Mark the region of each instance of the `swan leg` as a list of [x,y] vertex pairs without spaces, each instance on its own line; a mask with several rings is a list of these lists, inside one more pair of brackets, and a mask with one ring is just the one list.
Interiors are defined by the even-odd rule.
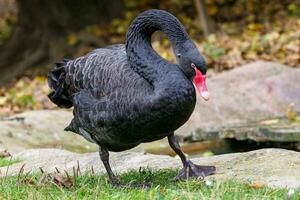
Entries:
[[102,146],[100,146],[99,149],[99,154],[101,159],[108,174],[109,178],[110,181],[112,185],[119,185],[121,184],[119,179],[114,174],[112,171],[112,170],[109,163],[109,153],[107,149],[108,148],[106,148]]
[[109,162],[109,153],[107,149],[107,148],[100,146],[99,151],[100,157],[105,167],[109,177],[110,183],[114,186],[124,188],[137,188],[141,189],[150,188],[151,186],[152,185],[148,183],[136,184],[123,184],[119,179],[117,176],[115,176],[111,169]]
[[195,164],[186,157],[182,151],[178,142],[174,135],[174,133],[173,133],[168,136],[168,141],[171,147],[181,159],[181,160],[183,164],[183,168],[180,172],[175,178],[175,180],[178,180],[187,179],[191,177],[203,179],[205,176],[211,175],[216,173],[216,167],[214,166],[203,166],[197,165]]

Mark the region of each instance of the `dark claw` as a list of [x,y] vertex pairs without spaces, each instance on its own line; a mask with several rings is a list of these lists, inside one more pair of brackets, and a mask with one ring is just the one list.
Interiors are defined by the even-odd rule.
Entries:
[[122,185],[122,182],[118,179],[120,178],[114,177],[114,179],[110,179],[109,181],[112,186],[118,187]]
[[175,177],[175,180],[184,180],[190,178],[202,179],[207,176],[212,175],[216,173],[216,167],[214,166],[203,166],[197,165],[193,163],[190,161],[188,161],[188,163],[187,167],[181,170],[179,174]]

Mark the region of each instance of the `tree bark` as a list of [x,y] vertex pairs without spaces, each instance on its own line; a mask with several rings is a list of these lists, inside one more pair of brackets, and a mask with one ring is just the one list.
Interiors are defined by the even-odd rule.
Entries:
[[212,21],[209,17],[207,11],[207,9],[205,5],[205,1],[203,0],[194,0],[194,4],[196,9],[199,20],[199,25],[200,23],[203,30],[204,34],[206,37],[210,34],[214,32],[213,28]]
[[80,0],[53,0],[49,1],[33,0],[17,0],[18,10],[18,22],[11,37],[5,44],[0,47],[0,69],[1,73],[0,80],[0,84],[6,84],[14,78],[18,77],[31,67],[44,66],[64,57],[72,55],[72,49],[67,43],[67,35],[72,32],[76,32],[82,29],[88,25],[97,24],[108,21],[117,16],[122,12],[123,7],[122,0],[92,0],[88,1]]

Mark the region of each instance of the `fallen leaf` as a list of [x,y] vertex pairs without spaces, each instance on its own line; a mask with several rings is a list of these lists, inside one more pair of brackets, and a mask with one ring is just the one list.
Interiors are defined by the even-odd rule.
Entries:
[[265,184],[261,183],[252,183],[248,185],[250,186],[249,187],[253,188],[254,189],[259,189],[265,187]]
[[70,46],[74,46],[78,41],[77,36],[73,33],[72,33],[68,35],[67,40],[67,41]]
[[0,151],[0,157],[2,158],[7,157],[11,157],[12,156],[6,149],[2,151]]
[[260,122],[261,124],[266,125],[278,124],[280,121],[279,119],[274,119],[270,120],[267,120]]
[[297,120],[297,115],[294,110],[294,105],[295,107],[294,103],[290,103],[292,104],[289,104],[287,109],[286,111],[286,115],[289,121],[292,122],[296,122]]
[[0,104],[1,106],[5,105],[6,101],[7,101],[7,97],[5,96],[0,96]]
[[24,184],[27,185],[36,185],[36,182],[34,180],[26,178],[27,179],[23,179],[18,182],[18,185]]
[[66,177],[65,177],[60,173],[59,172],[55,172],[53,175],[53,181],[58,185],[62,187],[71,188],[74,184],[74,182],[72,178],[68,176]]

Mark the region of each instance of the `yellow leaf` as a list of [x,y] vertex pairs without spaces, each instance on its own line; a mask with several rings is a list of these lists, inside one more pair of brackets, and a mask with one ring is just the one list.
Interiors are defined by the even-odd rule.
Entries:
[[286,115],[289,121],[292,122],[296,122],[297,120],[297,116],[294,110],[294,103],[290,103],[292,104],[289,104],[287,109],[286,111]]
[[259,189],[264,187],[265,185],[262,183],[253,183],[248,185],[250,186],[250,187],[254,189]]
[[73,46],[78,42],[77,37],[74,33],[72,33],[68,35],[67,40],[68,44],[71,46]]
[[209,5],[207,11],[208,9],[208,14],[212,16],[216,14],[218,11],[218,7],[214,5],[210,6]]
[[5,96],[0,96],[0,106],[2,106],[6,103],[7,99],[7,97]]
[[102,30],[99,26],[92,26],[90,31],[91,31],[92,34],[98,37],[102,35],[103,31]]
[[279,119],[274,119],[270,120],[267,120],[260,122],[261,124],[266,125],[278,124],[280,121]]
[[252,30],[257,31],[261,30],[263,26],[261,24],[255,23],[251,23],[248,25],[248,29]]

